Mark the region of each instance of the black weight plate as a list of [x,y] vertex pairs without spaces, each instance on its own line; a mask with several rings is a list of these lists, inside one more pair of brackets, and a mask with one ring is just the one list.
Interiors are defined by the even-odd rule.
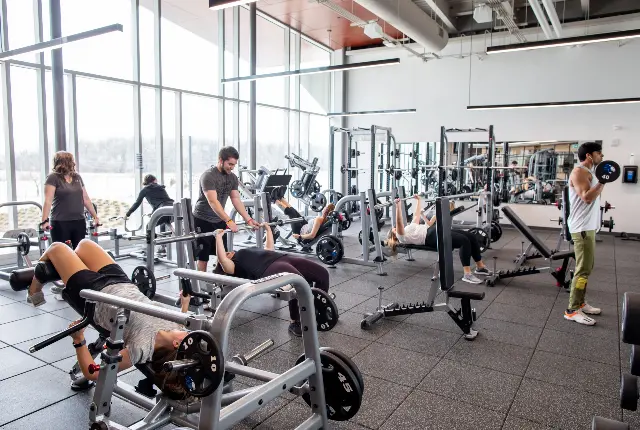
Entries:
[[190,359],[199,361],[200,364],[186,369],[183,373],[183,385],[186,391],[195,397],[205,397],[213,393],[217,389],[224,377],[224,361],[221,350],[217,341],[207,331],[197,330],[189,333],[179,345],[176,357],[177,360],[181,360]]
[[323,210],[327,203],[327,201],[326,197],[322,194],[318,192],[315,192],[311,194],[310,199],[310,204],[309,206],[312,210],[316,212],[320,212]]
[[475,227],[477,228],[472,228],[468,230],[468,232],[475,235],[479,243],[480,247],[480,251],[483,252],[488,248],[490,241],[490,237],[489,239],[488,235],[484,229]]
[[312,292],[314,297],[314,304],[317,327],[318,331],[330,331],[337,324],[339,317],[339,310],[333,299],[329,295],[329,294],[322,290],[317,288],[312,288]]
[[632,375],[636,376],[640,376],[640,345],[632,345],[630,356],[630,371]]
[[333,265],[337,263],[342,259],[344,251],[343,245],[338,239],[333,236],[328,235],[322,237],[318,242],[316,246],[316,254],[319,260],[325,264],[329,265]]
[[[358,382],[357,378],[350,369],[348,365],[335,355],[320,349],[320,356],[322,367],[322,375],[328,418],[335,421],[345,421],[354,417],[360,408],[363,394],[362,389]],[[303,398],[308,405],[311,405],[310,394],[303,394]],[[304,354],[298,358],[296,365],[301,363],[306,359]]]
[[146,266],[141,265],[135,268],[132,273],[131,278],[132,283],[136,285],[141,293],[142,293],[150,299],[154,298],[156,291],[156,279],[153,273],[148,270]]
[[496,242],[501,238],[502,234],[502,230],[498,223],[492,221],[491,226],[491,242]]
[[18,249],[19,250],[21,255],[26,257],[29,253],[31,245],[31,242],[29,237],[27,233],[22,232],[17,235]]
[[312,187],[313,192],[320,193],[321,189],[321,187],[318,181],[314,181],[313,188]]
[[348,230],[351,225],[352,222],[349,216],[346,212],[342,212],[344,213],[341,213],[342,219],[341,224],[340,224],[343,231]]
[[638,402],[638,386],[637,377],[626,373],[622,374],[620,389],[620,408],[631,411],[636,411]]
[[616,181],[619,177],[621,173],[620,166],[615,161],[607,160],[602,162],[598,164],[595,170],[595,175],[599,181],[608,183]]
[[625,292],[623,300],[623,305],[621,329],[621,337],[623,342],[633,345],[640,345],[640,293]]
[[304,194],[304,186],[301,180],[296,180],[291,183],[291,184],[289,188],[290,191],[292,196],[296,198],[301,198]]
[[364,382],[362,374],[359,369],[349,356],[341,351],[331,347],[321,347],[320,349],[328,352],[336,356],[340,359],[346,364],[355,375],[357,380],[360,385],[361,391],[364,392]]

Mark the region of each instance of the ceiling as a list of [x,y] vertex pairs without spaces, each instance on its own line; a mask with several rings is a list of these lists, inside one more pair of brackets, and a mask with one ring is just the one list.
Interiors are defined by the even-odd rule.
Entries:
[[[365,35],[362,26],[363,22],[375,20],[389,38],[402,39],[405,35],[352,0],[320,0],[332,2],[332,8],[315,0],[259,0],[256,5],[260,11],[298,30],[316,41],[333,49],[347,48],[358,49],[382,45],[382,39],[372,39]],[[492,22],[480,24],[473,19],[474,6],[490,0],[411,0],[446,29],[451,37],[462,35],[481,34],[487,31],[504,31],[501,21],[496,19]],[[565,23],[640,12],[640,0],[554,0],[560,20]],[[209,33],[216,20],[217,13],[208,9],[208,0],[163,0],[163,14],[173,21],[190,29],[198,22],[203,34]],[[513,19],[520,29],[540,26],[527,0],[507,0],[513,4]],[[352,25],[351,19],[358,19],[360,25]],[[141,0],[142,5],[153,0]]]

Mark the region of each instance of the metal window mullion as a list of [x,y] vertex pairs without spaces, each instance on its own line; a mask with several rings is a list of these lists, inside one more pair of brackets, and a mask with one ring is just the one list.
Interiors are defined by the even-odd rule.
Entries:
[[183,125],[182,98],[183,94],[180,92],[175,92],[175,126],[176,160],[176,201],[182,200],[183,195]]
[[[226,45],[225,28],[225,10],[223,9],[218,11],[218,41],[217,45],[218,51],[218,74],[220,81],[218,85],[218,94],[225,97],[225,85],[221,83],[221,79],[225,77],[225,49]],[[224,147],[226,128],[226,111],[224,98],[222,98],[217,100],[218,106],[218,148]],[[192,181],[192,177],[188,180]]]
[[134,117],[133,116],[134,136],[134,163],[135,195],[138,195],[142,187],[142,169],[144,161],[142,158],[143,150],[142,144],[141,115],[141,98],[140,73],[140,18],[139,16],[140,0],[131,0],[131,25],[132,27],[131,38],[133,58],[132,71],[132,79],[138,83],[133,85],[133,96],[132,100]]
[[[256,80],[252,80],[249,85],[250,86],[249,121],[249,147],[250,169],[256,169],[257,137],[257,84]],[[250,4],[250,29],[249,33],[250,43],[250,51],[249,72],[251,76],[257,74],[257,6],[255,1]]]
[[[65,111],[64,71],[62,49],[58,48],[51,51],[51,56],[52,62],[51,66],[52,70],[52,90],[55,138],[55,147],[56,151],[65,150],[67,145],[66,138]],[[50,10],[50,32],[51,39],[62,38],[61,19],[61,0],[49,0]]]
[[[291,30],[287,27],[284,32],[284,50],[285,54],[284,65],[285,71],[290,71],[290,65],[291,59],[290,50]],[[288,110],[286,112],[284,123],[285,129],[287,133],[287,154],[291,153],[290,147],[291,143],[291,130],[290,128],[292,111]],[[284,100],[286,109],[290,108],[290,89],[291,81],[290,77],[286,77],[284,87],[285,91]]]
[[160,182],[164,183],[164,159],[163,136],[163,100],[162,77],[162,61],[161,22],[161,0],[155,0],[153,12],[154,14],[154,61],[155,83],[156,87],[155,94],[155,111],[156,151],[156,166],[157,176]]
[[[3,115],[5,138],[5,172],[7,180],[7,201],[16,201],[16,176],[14,144],[13,119],[11,84],[11,71],[9,62],[2,62],[0,65],[0,77],[3,94]],[[0,38],[1,50],[5,51],[9,50],[7,5],[7,0],[0,0],[0,26]],[[9,228],[15,228],[18,224],[18,213],[16,205],[9,209],[10,213],[8,218],[9,224]]]
[[[49,172],[49,157],[48,134],[48,130],[46,106],[46,72],[44,67],[40,67],[36,69],[36,77],[37,96],[40,154],[40,172],[41,184],[45,183],[46,177]],[[43,41],[42,1],[43,0],[33,0],[34,24],[35,41],[38,43]],[[37,62],[40,66],[44,66],[45,57],[43,52],[36,54]]]
[[[303,152],[301,147],[302,143],[301,132],[301,124],[302,114],[299,112],[300,108],[300,92],[301,79],[299,75],[298,75],[293,78],[294,86],[294,103],[293,108],[298,110],[297,120],[294,124],[294,135],[297,139],[297,151],[308,154],[308,139],[307,142],[307,151]],[[300,34],[296,34],[294,41],[294,69],[299,71],[301,63],[301,39]]]
[[69,146],[68,150],[74,155],[77,168],[79,172],[82,167],[79,155],[79,143],[77,121],[77,77],[74,73],[68,75],[69,79],[67,87],[67,92],[69,120]]
[[[240,7],[236,6],[233,10],[233,77],[239,77],[240,53]],[[233,106],[233,145],[240,151],[240,138],[239,134],[240,126],[240,103],[234,101]],[[240,99],[240,84],[238,83],[233,84],[233,99]]]

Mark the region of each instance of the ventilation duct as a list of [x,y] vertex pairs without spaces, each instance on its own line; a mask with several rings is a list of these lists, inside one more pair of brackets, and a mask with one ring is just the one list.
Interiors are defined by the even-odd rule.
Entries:
[[439,52],[448,44],[448,34],[441,26],[414,3],[410,0],[354,0],[359,4],[414,40],[429,52]]

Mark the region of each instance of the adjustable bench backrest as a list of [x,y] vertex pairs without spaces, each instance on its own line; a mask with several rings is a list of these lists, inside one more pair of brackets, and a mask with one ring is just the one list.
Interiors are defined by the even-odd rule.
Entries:
[[510,207],[505,206],[501,209],[505,215],[512,223],[533,245],[545,258],[550,258],[552,254],[551,251],[538,236],[536,236],[533,232],[514,212]]
[[447,197],[438,199],[436,206],[436,229],[438,249],[440,281],[441,291],[449,291],[455,282],[452,258],[451,219],[449,200]]
[[569,187],[568,185],[563,188],[563,218],[564,220],[563,224],[565,240],[571,241],[571,235],[569,231],[568,220],[570,214],[569,197]]

